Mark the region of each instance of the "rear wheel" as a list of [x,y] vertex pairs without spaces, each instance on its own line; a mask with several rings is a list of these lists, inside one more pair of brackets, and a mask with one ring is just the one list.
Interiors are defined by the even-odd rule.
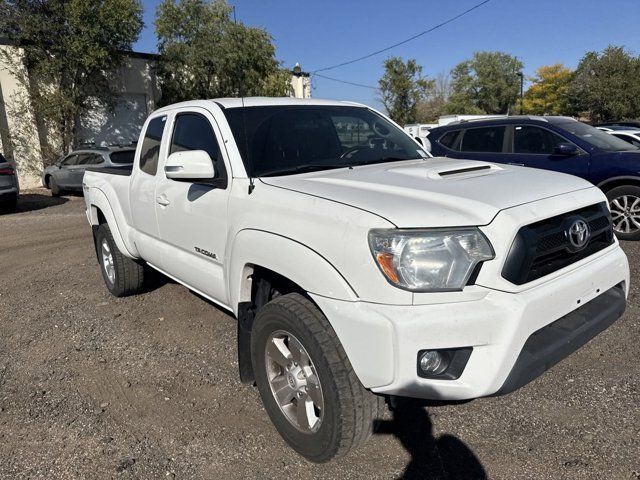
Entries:
[[105,284],[112,295],[120,297],[139,293],[142,289],[144,281],[144,272],[145,268],[142,264],[124,256],[118,249],[109,228],[107,224],[101,224],[97,231],[95,239],[98,259]]
[[0,203],[0,210],[1,212],[12,213],[16,211],[17,207],[17,197],[12,197],[11,199],[6,202],[2,203]]
[[256,383],[266,410],[279,433],[292,448],[309,460],[315,462],[326,462],[365,442],[373,431],[374,423],[383,412],[384,400],[365,389],[357,377],[335,333],[326,318],[310,300],[296,292],[277,297],[259,310],[253,327],[251,347]]
[[640,187],[631,185],[614,188],[606,193],[611,211],[613,227],[618,238],[625,240],[640,240]]
[[51,176],[48,182],[51,190],[51,195],[54,197],[58,197],[61,195],[61,191],[55,179],[55,177]]

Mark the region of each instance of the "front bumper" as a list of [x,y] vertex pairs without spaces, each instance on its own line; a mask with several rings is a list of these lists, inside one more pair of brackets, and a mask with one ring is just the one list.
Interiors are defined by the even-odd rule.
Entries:
[[[449,296],[441,303],[426,305],[383,305],[364,302],[347,302],[311,295],[333,326],[361,382],[376,393],[441,400],[462,400],[503,393],[519,388],[568,355],[613,322],[622,314],[629,283],[629,270],[626,257],[617,243],[580,266],[524,291],[511,293],[479,286],[467,287],[459,296],[466,301],[455,301]],[[420,378],[416,370],[417,352],[426,349],[449,349],[472,347],[472,352],[462,374],[454,380]],[[601,319],[596,307],[606,305],[613,297],[610,290],[619,285],[623,290],[615,295],[615,308]],[[570,330],[565,339],[570,345],[566,348],[549,336],[549,332],[559,332],[558,328]],[[537,362],[527,358],[534,351],[542,358]],[[531,338],[539,338],[533,343],[527,342]]]

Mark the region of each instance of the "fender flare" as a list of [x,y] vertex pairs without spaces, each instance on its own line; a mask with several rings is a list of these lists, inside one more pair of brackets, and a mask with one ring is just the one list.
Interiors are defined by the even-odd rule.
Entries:
[[237,315],[238,303],[251,299],[251,276],[254,264],[269,269],[285,277],[298,285],[306,291],[313,294],[337,299],[354,301],[358,300],[358,296],[349,283],[331,263],[318,252],[290,238],[267,231],[252,229],[238,231],[233,241],[228,257],[227,271],[229,272],[228,283],[230,303]]
[[98,210],[103,214],[118,248],[123,255],[132,259],[139,259],[137,252],[132,252],[125,243],[117,221],[110,204],[104,192],[96,188],[91,188],[91,200],[90,209],[87,213],[92,226],[99,225]]
[[597,187],[604,191],[606,186],[611,183],[615,183],[620,181],[629,180],[637,184],[640,184],[640,176],[622,175],[624,176],[619,176],[608,178],[596,185]]

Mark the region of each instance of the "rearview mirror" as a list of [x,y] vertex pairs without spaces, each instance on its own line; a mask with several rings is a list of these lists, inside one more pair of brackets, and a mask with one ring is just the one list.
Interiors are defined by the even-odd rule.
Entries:
[[571,143],[559,143],[554,149],[554,153],[559,155],[572,156],[578,154],[578,150],[577,146]]
[[202,150],[191,150],[189,151],[175,152],[168,157],[164,169],[166,177],[172,179],[186,181],[209,180],[215,178],[216,174],[213,163],[208,153]]

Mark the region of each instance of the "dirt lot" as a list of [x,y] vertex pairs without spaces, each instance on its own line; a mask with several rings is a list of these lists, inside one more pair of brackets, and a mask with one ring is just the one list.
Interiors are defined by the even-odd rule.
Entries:
[[533,383],[510,395],[454,405],[407,406],[386,417],[379,432],[365,447],[336,462],[320,466],[307,463],[286,447],[268,420],[255,389],[239,384],[236,373],[235,320],[179,285],[162,281],[148,294],[119,300],[107,294],[95,258],[81,197],[50,198],[46,191],[33,191],[23,197],[19,213],[0,216],[0,478],[141,478],[215,479],[408,478],[591,478],[640,479],[640,364],[638,274],[639,244],[624,244],[633,265],[633,284],[626,316],[593,341]]

